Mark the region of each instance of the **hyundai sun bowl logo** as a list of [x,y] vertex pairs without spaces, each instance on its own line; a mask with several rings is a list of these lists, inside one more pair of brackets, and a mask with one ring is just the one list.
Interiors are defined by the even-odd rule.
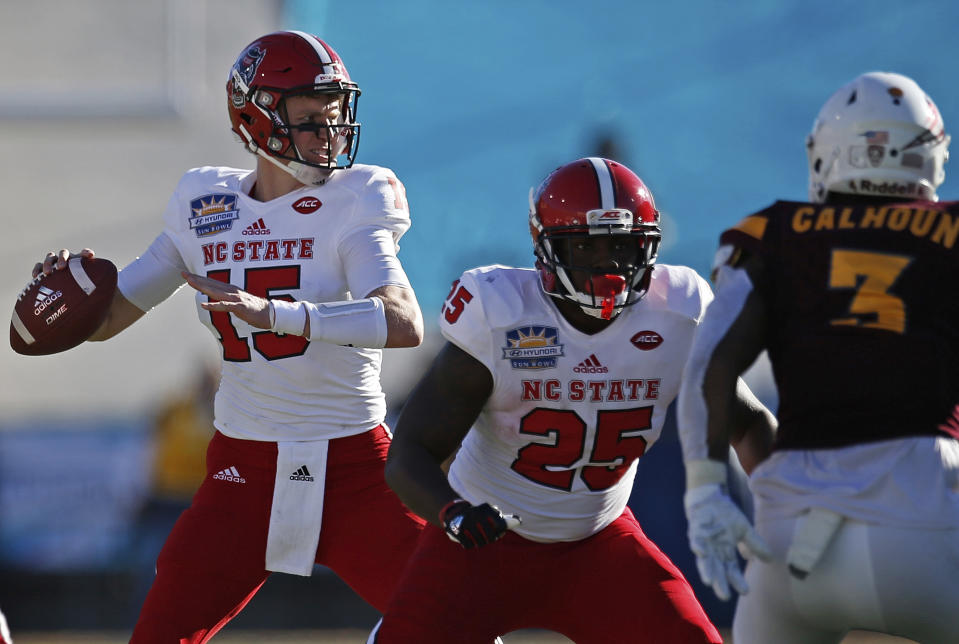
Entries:
[[237,196],[233,194],[210,194],[191,201],[190,206],[191,215],[189,219],[190,228],[194,230],[199,238],[227,231],[231,229],[234,221],[239,218],[238,210],[236,204]]
[[653,350],[662,344],[664,340],[662,336],[656,332],[651,330],[645,330],[637,333],[631,337],[630,341],[637,349],[645,351]]
[[506,334],[506,345],[503,349],[503,359],[509,359],[513,369],[536,369],[555,368],[558,357],[563,356],[563,345],[558,342],[557,328],[542,326],[527,326],[510,330]]
[[309,196],[300,199],[291,205],[296,212],[303,214],[310,214],[316,211],[322,206],[322,202],[315,197]]

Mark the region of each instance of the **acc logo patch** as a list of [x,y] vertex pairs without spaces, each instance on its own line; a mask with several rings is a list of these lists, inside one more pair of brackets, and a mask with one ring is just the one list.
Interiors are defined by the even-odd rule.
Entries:
[[637,333],[631,337],[630,341],[637,349],[645,351],[653,350],[662,344],[664,340],[662,336],[656,332],[651,330],[645,330]]
[[234,221],[239,218],[238,210],[236,206],[237,195],[233,194],[210,194],[191,201],[190,206],[192,216],[189,217],[189,224],[191,229],[195,230],[198,237],[204,237],[227,231],[231,229]]
[[316,211],[322,206],[322,202],[318,199],[312,196],[308,196],[300,199],[292,204],[292,208],[296,211],[302,214],[310,214]]
[[514,329],[506,332],[506,345],[503,349],[503,359],[509,359],[513,369],[536,369],[555,368],[558,357],[563,356],[563,345],[558,343],[558,337],[556,328],[543,326],[528,326]]

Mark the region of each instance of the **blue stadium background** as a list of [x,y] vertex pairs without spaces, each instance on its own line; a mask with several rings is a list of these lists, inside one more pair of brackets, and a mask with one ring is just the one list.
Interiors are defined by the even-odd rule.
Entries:
[[[391,167],[406,185],[415,224],[402,243],[401,255],[428,319],[435,317],[451,282],[465,268],[488,263],[530,265],[531,251],[526,222],[528,190],[553,168],[577,157],[605,152],[631,166],[650,186],[665,217],[661,262],[688,265],[706,274],[719,231],[777,198],[806,198],[805,136],[822,102],[841,84],[867,70],[889,70],[913,76],[936,101],[949,129],[959,123],[959,98],[952,61],[959,60],[959,4],[944,1],[756,1],[740,3],[700,0],[667,3],[557,0],[494,1],[469,3],[287,0],[282,26],[313,32],[332,42],[363,90],[358,112],[363,125],[359,160]],[[44,547],[41,538],[12,532],[11,524],[0,528],[0,606],[25,627],[128,628],[143,592],[143,578],[132,578],[114,554],[124,550],[122,529],[98,531],[111,538],[88,551],[102,555],[69,575],[36,572],[28,563],[31,549]],[[643,460],[631,504],[651,537],[682,567],[717,624],[728,624],[734,604],[719,602],[699,584],[686,543],[681,504],[683,472],[673,426]],[[343,587],[321,575],[310,580],[275,576],[234,626],[270,626],[282,615],[284,626],[351,626],[371,619]],[[142,450],[143,424],[107,425],[93,418],[89,426],[101,429],[93,443],[77,433],[49,437],[66,456],[111,445],[114,462],[90,459],[90,467],[131,467],[146,460]],[[959,181],[948,181],[940,192],[943,199],[959,199]],[[131,503],[131,490],[115,494],[116,502]],[[0,464],[9,469],[34,466],[7,460]],[[776,401],[768,388],[759,392],[772,405]],[[49,548],[64,551],[66,541]]]

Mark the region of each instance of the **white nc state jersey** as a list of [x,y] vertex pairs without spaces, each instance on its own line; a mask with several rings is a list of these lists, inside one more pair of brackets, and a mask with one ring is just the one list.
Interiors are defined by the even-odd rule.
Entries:
[[712,295],[707,283],[690,268],[656,264],[648,293],[640,302],[625,308],[606,329],[589,336],[572,327],[542,290],[537,271],[496,266],[482,267],[464,273],[454,286],[439,318],[444,336],[486,366],[493,377],[494,389],[452,464],[449,479],[453,488],[472,504],[488,502],[523,519],[516,532],[530,539],[545,542],[579,540],[598,532],[622,514],[630,494],[639,457],[656,441],[662,430],[667,408],[678,393],[683,368],[699,321]]
[[[190,170],[181,180],[165,212],[165,235],[171,238],[188,271],[231,283],[255,295],[299,301],[326,302],[363,298],[374,289],[385,284],[409,285],[405,275],[395,262],[398,241],[411,224],[402,186],[389,169],[357,164],[350,169],[336,171],[324,185],[304,187],[266,203],[248,196],[256,177],[249,170],[209,167]],[[198,306],[208,298],[197,291],[198,316],[220,342],[223,359],[222,379],[215,401],[215,425],[223,434],[238,438],[275,441],[328,439],[363,432],[383,422],[386,406],[380,383],[381,350],[337,345],[256,329],[228,313],[207,311]],[[384,255],[394,262],[394,269],[374,270],[368,267]]]

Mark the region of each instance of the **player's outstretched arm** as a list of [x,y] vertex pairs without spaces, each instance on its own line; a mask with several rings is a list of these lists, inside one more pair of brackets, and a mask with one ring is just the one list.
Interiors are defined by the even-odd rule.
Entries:
[[721,266],[719,270],[716,299],[710,304],[700,325],[683,378],[680,396],[680,432],[686,470],[687,486],[684,501],[688,522],[688,536],[701,578],[724,601],[731,596],[730,587],[742,595],[749,591],[736,557],[737,548],[744,556],[769,557],[769,549],[726,491],[727,463],[730,441],[735,445],[745,468],[750,471],[768,453],[774,421],[762,405],[754,399],[739,377],[758,356],[764,345],[765,308],[748,272],[742,267]]
[[[127,300],[117,288],[114,292],[111,304],[103,323],[86,341],[102,341],[113,337],[144,316],[145,312]],[[90,259],[95,259],[95,252],[91,249],[85,248],[77,253],[72,253],[66,249],[62,249],[56,252],[48,252],[43,261],[36,263],[31,273],[34,278],[41,274],[48,275],[56,270],[66,270],[70,258],[79,257]]]
[[245,291],[235,285],[184,271],[182,275],[189,285],[207,296],[210,300],[200,304],[206,310],[230,313],[254,327],[307,337],[312,340],[375,348],[397,348],[418,346],[423,340],[423,324],[422,315],[413,289],[390,285],[375,288],[365,299],[323,303],[272,301]]
[[484,365],[452,343],[447,343],[439,352],[431,367],[412,392],[397,421],[385,471],[387,481],[407,507],[423,518],[442,528],[439,511],[459,496],[450,486],[441,465],[458,447],[476,419],[492,390],[492,376]]
[[445,530],[450,539],[469,549],[485,546],[498,540],[511,528],[521,523],[519,517],[503,514],[497,507],[487,503],[475,505],[459,497],[448,482],[442,465],[455,451],[469,430],[492,391],[492,376],[484,365],[451,343],[447,343],[437,356],[430,370],[420,382],[407,402],[398,420],[385,471],[386,480],[406,505],[420,516]]

